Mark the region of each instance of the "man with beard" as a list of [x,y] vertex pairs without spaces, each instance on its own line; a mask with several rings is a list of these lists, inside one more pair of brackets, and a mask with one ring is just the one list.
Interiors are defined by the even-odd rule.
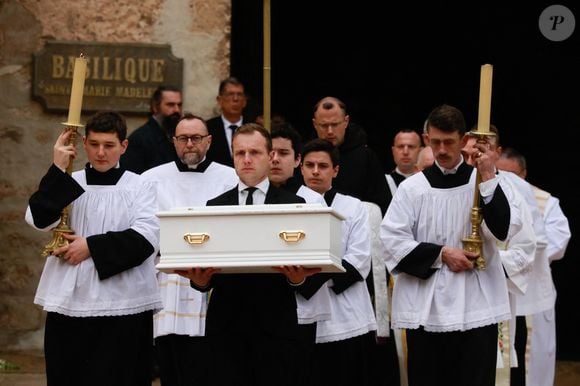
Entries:
[[[207,349],[204,336],[205,330],[205,318],[207,306],[207,293],[202,293],[189,286],[189,280],[178,275],[158,272],[157,277],[165,309],[154,315],[154,338],[162,385],[183,386],[204,383],[203,379],[206,366],[205,361]],[[206,201],[236,186],[238,179],[234,169],[209,160],[206,155],[212,140],[203,119],[187,112],[177,125],[173,139],[175,149],[179,159],[147,170],[142,175],[143,179],[156,187],[157,197],[156,211],[168,210],[173,207],[184,207],[205,205]]]
[[181,90],[173,86],[166,86],[162,85],[157,88],[151,97],[150,108],[151,116],[145,124],[135,130],[128,138],[129,144],[125,153],[121,158],[121,165],[126,169],[134,172],[140,174],[146,170],[159,165],[176,160],[176,152],[172,142],[172,138],[181,115],[182,105],[182,95]]

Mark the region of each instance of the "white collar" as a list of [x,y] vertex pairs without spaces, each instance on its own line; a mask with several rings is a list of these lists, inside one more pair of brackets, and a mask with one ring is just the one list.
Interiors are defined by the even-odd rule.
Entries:
[[410,173],[404,173],[400,170],[398,166],[397,166],[395,170],[395,172],[405,177],[406,178],[410,177],[411,175],[415,174],[414,172]]
[[[254,186],[259,190],[260,190],[265,196],[269,188],[270,182],[268,178],[267,177],[259,183]],[[238,184],[238,192],[240,192],[249,187],[240,180]]]
[[238,127],[242,125],[242,123],[243,119],[241,118],[236,122],[229,122],[222,114],[221,118],[225,128],[227,129],[228,128],[232,125],[234,125]]
[[459,167],[464,163],[464,159],[462,155],[460,155],[460,162],[454,167],[450,169],[443,168],[438,162],[436,159],[435,162],[436,165],[441,171],[444,175],[451,174],[456,174]]

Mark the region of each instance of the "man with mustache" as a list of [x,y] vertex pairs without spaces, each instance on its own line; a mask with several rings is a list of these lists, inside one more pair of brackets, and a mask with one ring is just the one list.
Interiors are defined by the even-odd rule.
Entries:
[[[461,111],[451,105],[441,105],[432,110],[427,120],[427,143],[432,148],[435,159],[434,165],[409,177],[398,188],[381,225],[380,235],[386,254],[385,262],[390,273],[396,276],[392,307],[392,324],[394,328],[405,328],[407,336],[409,386],[466,385],[495,386],[498,323],[510,319],[510,307],[506,280],[497,244],[507,239],[518,231],[522,220],[517,202],[507,199],[513,195],[512,188],[496,175],[493,153],[485,144],[476,144],[477,156],[475,167],[466,163],[460,151],[467,142],[465,120]],[[471,229],[470,216],[476,188],[479,192],[482,221],[480,231],[482,252],[487,268],[478,270],[475,264],[479,253],[465,250],[461,242]],[[476,172],[481,175],[481,183],[476,185]]]
[[[155,346],[160,373],[161,384],[165,386],[190,386],[194,384],[204,384],[206,365],[206,356],[199,354],[208,351],[205,336],[205,319],[209,294],[200,292],[190,287],[189,280],[176,274],[157,272],[157,277],[164,306],[163,310],[154,315],[154,330]],[[210,199],[236,186],[238,179],[234,168],[210,161],[206,156],[212,142],[212,138],[203,119],[190,113],[185,113],[177,125],[173,139],[178,160],[166,163],[145,171],[142,175],[143,179],[155,186],[157,194],[156,212],[178,207],[202,206]]]

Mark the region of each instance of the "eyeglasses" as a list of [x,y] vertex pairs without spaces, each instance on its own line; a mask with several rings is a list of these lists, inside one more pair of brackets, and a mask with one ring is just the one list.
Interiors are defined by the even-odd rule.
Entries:
[[222,93],[221,96],[227,99],[234,99],[234,97],[241,98],[245,97],[245,94],[241,92],[225,92],[227,93]]
[[186,144],[190,141],[194,144],[198,144],[202,142],[203,139],[209,136],[210,135],[193,135],[191,136],[181,135],[179,136],[175,136],[174,139],[175,139],[181,144]]
[[347,121],[345,120],[344,120],[340,122],[320,123],[315,123],[317,124],[315,125],[323,130],[327,130],[332,129],[330,130],[335,130]]

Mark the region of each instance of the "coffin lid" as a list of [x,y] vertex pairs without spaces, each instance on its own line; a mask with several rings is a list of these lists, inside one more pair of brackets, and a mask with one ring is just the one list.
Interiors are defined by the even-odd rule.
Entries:
[[344,220],[346,218],[331,208],[318,203],[301,203],[299,204],[272,204],[241,206],[237,205],[217,206],[203,206],[181,207],[170,208],[170,210],[157,212],[156,215],[159,217],[204,216],[237,215],[259,215],[290,214],[321,214],[328,213],[334,216],[340,220]]

